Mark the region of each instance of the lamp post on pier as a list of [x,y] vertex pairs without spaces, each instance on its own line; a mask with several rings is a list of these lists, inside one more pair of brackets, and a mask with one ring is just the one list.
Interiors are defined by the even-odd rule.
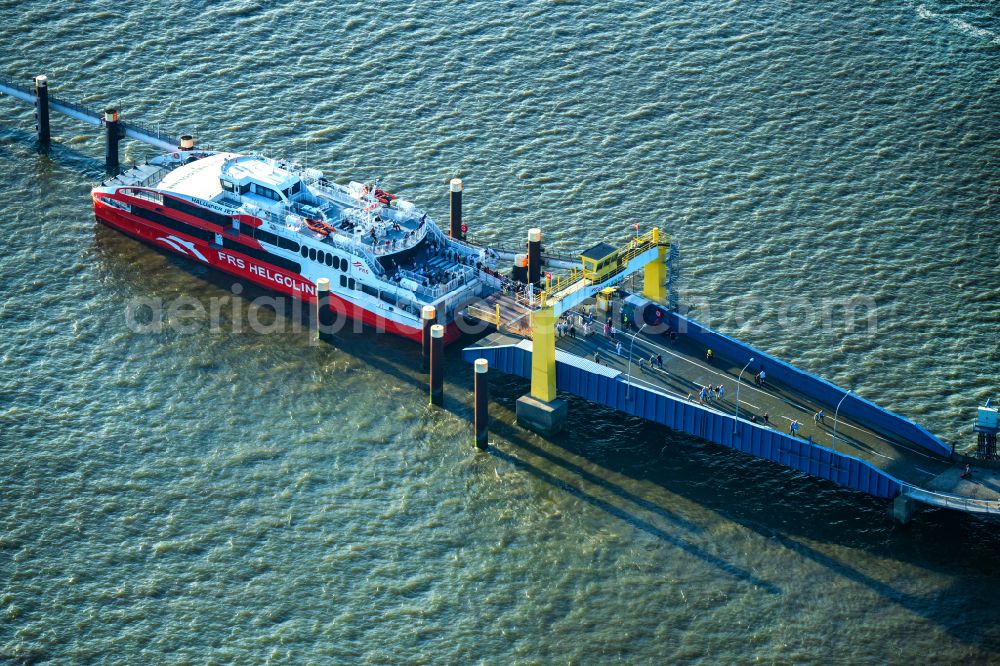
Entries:
[[738,375],[735,413],[735,417],[733,433],[735,435],[738,431],[739,407],[739,395],[742,375],[750,364],[754,362],[754,357],[751,357]]
[[838,403],[835,411],[835,415],[832,436],[832,445],[835,451],[836,449],[836,440],[837,424],[839,413],[839,409],[841,405],[846,398],[852,391],[850,388],[844,395]]
[[631,376],[630,372],[631,368],[632,351],[634,346],[635,338],[640,334],[647,324],[644,322],[637,332],[633,334],[629,349],[627,376],[626,400],[629,399],[630,388],[631,384]]

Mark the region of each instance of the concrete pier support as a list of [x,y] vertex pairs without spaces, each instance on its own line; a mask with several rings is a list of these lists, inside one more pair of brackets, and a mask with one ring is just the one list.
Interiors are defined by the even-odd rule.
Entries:
[[474,380],[474,413],[475,445],[478,450],[485,450],[488,445],[488,426],[489,422],[488,405],[488,361],[484,359],[477,359],[474,364],[475,371]]
[[43,75],[35,76],[35,104],[36,126],[39,142],[41,146],[49,146],[51,139],[49,116],[49,103],[48,96],[47,77]]
[[443,358],[444,348],[443,342],[444,334],[444,326],[436,324],[431,327],[430,375],[430,405],[439,406],[443,404],[443,380],[444,362]]
[[450,237],[460,239],[464,239],[464,234],[462,231],[462,194],[463,184],[461,179],[455,178],[450,181],[450,193],[449,197],[450,207]]
[[529,283],[537,285],[539,282],[541,274],[541,230],[538,228],[533,228],[528,230],[527,255],[527,277]]
[[[666,260],[668,249],[664,246],[658,246],[658,252],[655,260],[645,265],[643,271],[643,296],[657,303],[664,303],[667,297],[666,288],[667,271]],[[660,232],[659,228],[652,228],[652,241],[660,244]]]
[[110,108],[104,111],[104,122],[106,130],[106,171],[111,174],[116,174],[120,168],[119,155],[119,142],[123,134],[123,129],[120,123],[118,109]]
[[556,398],[550,401],[542,401],[530,395],[520,396],[516,402],[516,418],[519,424],[545,436],[553,435],[561,430],[565,424],[568,412],[568,403],[564,400]]
[[898,524],[907,524],[917,512],[918,508],[917,502],[904,494],[899,494],[893,501],[890,511],[892,517]]

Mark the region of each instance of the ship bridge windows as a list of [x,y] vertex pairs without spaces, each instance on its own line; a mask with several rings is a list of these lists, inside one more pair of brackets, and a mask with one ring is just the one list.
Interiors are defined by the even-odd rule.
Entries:
[[259,196],[276,201],[280,201],[282,198],[280,194],[275,190],[256,183],[251,183],[253,193]]
[[220,185],[225,192],[228,192],[241,195],[249,193],[251,184],[247,183],[241,185],[225,179],[220,179]]

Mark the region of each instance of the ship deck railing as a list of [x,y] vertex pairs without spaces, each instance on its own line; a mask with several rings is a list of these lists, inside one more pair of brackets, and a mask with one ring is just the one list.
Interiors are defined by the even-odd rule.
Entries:
[[118,174],[104,179],[98,185],[103,187],[114,186],[145,187],[154,187],[173,167],[168,166],[154,165],[148,162],[143,162],[128,169]]
[[[350,233],[339,229],[335,233],[346,236],[363,247],[369,247],[373,256],[389,256],[414,247],[425,239],[430,229],[435,226],[428,216],[423,224],[418,223],[410,229],[404,222],[417,222],[417,216],[406,217],[402,211],[385,206],[385,212],[390,225],[395,222],[403,229],[402,231],[388,230],[382,235],[370,240],[370,233],[366,235],[364,230],[372,228],[374,223],[358,218],[357,213],[363,216],[364,212],[352,205],[349,194],[331,186],[323,184],[317,179],[307,185],[323,193],[332,198],[332,201],[313,196],[319,201],[317,207],[324,211],[322,204],[330,204],[343,210],[351,211],[345,216],[359,232]],[[304,178],[300,171],[293,171]]]
[[399,274],[403,277],[413,281],[420,285],[413,291],[419,296],[434,300],[473,282],[477,279],[477,272],[472,267],[456,265],[447,269],[452,272],[458,272],[458,276],[448,281],[431,286],[424,286],[422,282],[428,278],[419,273],[406,269],[399,269]]
[[[378,256],[389,256],[398,252],[406,250],[416,246],[426,237],[428,226],[426,223],[419,226],[408,236],[403,232],[393,230],[387,232],[385,236],[379,237],[372,241],[373,249],[374,254]],[[359,236],[355,234],[355,240]],[[361,238],[365,238],[362,233]]]

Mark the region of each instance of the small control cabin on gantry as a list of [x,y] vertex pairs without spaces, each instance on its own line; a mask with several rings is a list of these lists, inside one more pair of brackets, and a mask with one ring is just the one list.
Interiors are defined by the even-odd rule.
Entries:
[[623,263],[620,249],[606,242],[601,242],[582,252],[580,256],[582,262],[583,278],[594,282],[599,282],[621,270]]

